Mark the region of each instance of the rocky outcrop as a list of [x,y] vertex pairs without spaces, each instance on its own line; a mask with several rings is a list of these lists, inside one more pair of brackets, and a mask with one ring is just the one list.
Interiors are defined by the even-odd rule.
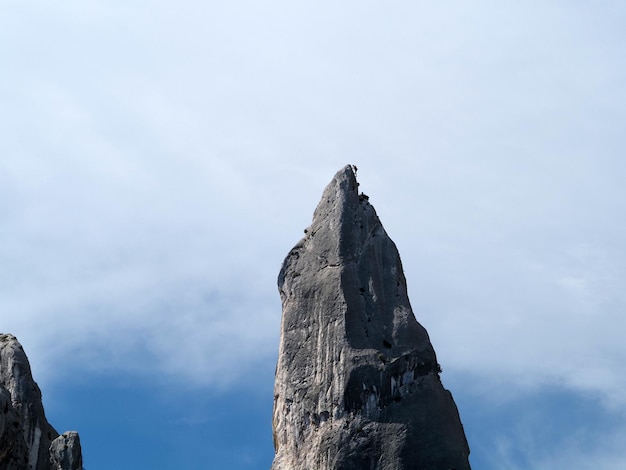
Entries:
[[56,438],[52,443],[50,447],[50,460],[53,470],[82,469],[82,456],[79,436],[77,432],[71,431],[70,432],[66,432]]
[[[22,346],[14,336],[0,333],[0,470],[82,470],[81,448],[77,433],[67,433],[62,436],[49,424],[45,416],[40,389],[33,379],[29,363]],[[58,458],[67,453],[71,454],[71,458]]]
[[271,470],[469,470],[469,450],[457,409],[449,391],[443,388],[439,375],[441,371],[426,330],[416,321],[409,302],[404,274],[396,246],[386,233],[367,197],[359,193],[354,167],[347,166],[337,173],[325,190],[304,238],[290,251],[283,264],[278,281],[283,310],[279,355],[276,373],[273,424],[275,456]]

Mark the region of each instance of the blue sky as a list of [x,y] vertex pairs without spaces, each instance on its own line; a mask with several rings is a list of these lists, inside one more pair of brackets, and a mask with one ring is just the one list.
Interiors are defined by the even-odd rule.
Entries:
[[501,470],[570,468],[599,470],[625,467],[626,459],[626,355],[625,190],[626,6],[616,1],[473,2],[273,1],[196,2],[65,0],[53,2],[6,0],[0,6],[0,330],[17,335],[29,355],[50,421],[58,428],[80,430],[87,470],[152,468],[261,469],[271,464],[271,405],[280,316],[276,279],[282,259],[308,226],[322,190],[338,169],[349,162],[359,166],[359,180],[401,253],[415,316],[428,330],[444,372],[442,378],[457,400],[470,444],[473,468]]

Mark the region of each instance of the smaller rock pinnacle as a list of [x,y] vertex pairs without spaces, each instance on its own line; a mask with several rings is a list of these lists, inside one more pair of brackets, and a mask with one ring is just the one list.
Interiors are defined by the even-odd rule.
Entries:
[[0,470],[82,470],[81,448],[78,434],[74,432],[66,433],[61,436],[48,422],[43,409],[41,391],[33,379],[27,357],[21,345],[13,335],[0,333]]

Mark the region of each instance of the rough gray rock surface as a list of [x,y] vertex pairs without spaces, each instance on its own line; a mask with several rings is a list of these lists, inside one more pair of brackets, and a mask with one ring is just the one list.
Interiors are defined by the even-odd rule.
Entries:
[[325,190],[304,238],[290,251],[283,264],[278,282],[283,309],[279,355],[276,373],[273,424],[275,456],[271,470],[469,470],[469,449],[456,406],[449,391],[443,388],[439,377],[440,369],[426,330],[415,319],[408,298],[405,278],[396,246],[386,233],[367,197],[359,193],[354,167],[348,165],[337,173]]
[[79,436],[77,432],[71,431],[62,434],[53,441],[50,447],[50,457],[53,470],[78,470],[82,469],[82,456]]
[[50,446],[59,436],[58,432],[49,424],[45,416],[40,389],[33,379],[28,359],[21,345],[14,336],[0,333],[0,470],[80,470],[82,467],[80,443],[77,437],[70,443],[73,447],[72,453],[79,455],[80,466],[57,467],[52,464]]

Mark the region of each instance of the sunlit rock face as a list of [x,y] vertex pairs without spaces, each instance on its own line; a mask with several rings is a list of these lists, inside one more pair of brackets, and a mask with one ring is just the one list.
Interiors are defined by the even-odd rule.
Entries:
[[[33,379],[28,359],[21,345],[14,336],[0,333],[0,470],[82,470],[82,461],[80,443],[76,433],[68,433],[76,436],[62,442],[58,433],[48,422],[45,416],[40,389]],[[54,461],[51,446],[73,455],[72,463]]]
[[278,282],[283,309],[279,355],[276,373],[273,421],[275,456],[271,470],[427,470],[471,469],[468,460],[469,450],[457,409],[450,393],[441,384],[436,356],[426,331],[415,319],[408,299],[405,278],[397,249],[383,228],[367,196],[359,194],[354,167],[347,166],[337,173],[325,190],[304,238],[289,252],[282,266]]

